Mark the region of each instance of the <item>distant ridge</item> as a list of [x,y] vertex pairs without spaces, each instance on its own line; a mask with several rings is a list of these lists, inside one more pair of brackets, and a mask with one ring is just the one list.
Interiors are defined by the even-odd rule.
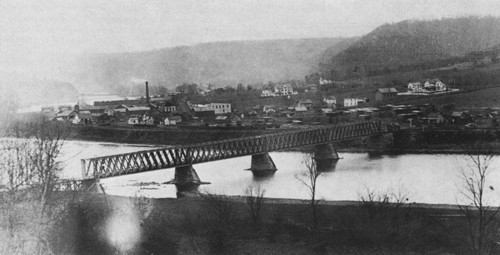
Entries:
[[368,76],[375,73],[379,74],[389,70],[393,70],[407,66],[416,66],[420,64],[450,58],[463,56],[471,52],[488,49],[500,44],[500,19],[496,17],[472,17],[450,18],[428,21],[404,21],[392,24],[386,24],[381,26],[364,36],[340,53],[325,53],[318,69],[323,74],[332,79],[339,79],[356,76]]
[[322,58],[322,54],[326,49],[333,54],[337,53],[349,46],[353,39],[335,38],[314,38],[310,39],[290,39],[255,41],[239,41],[204,43],[191,46],[184,46],[141,52],[89,55],[79,60],[76,69],[75,75],[79,84],[100,84],[114,90],[136,80],[148,80],[153,84],[170,86],[172,89],[176,84],[189,83],[210,83],[222,86],[230,85],[234,86],[239,83],[247,84],[294,79],[303,79]]

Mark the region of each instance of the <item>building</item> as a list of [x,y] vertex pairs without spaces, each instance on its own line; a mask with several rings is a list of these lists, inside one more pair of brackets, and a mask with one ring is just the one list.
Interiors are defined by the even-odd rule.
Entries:
[[262,90],[261,95],[261,97],[272,97],[276,96],[272,91],[268,90]]
[[429,80],[425,80],[427,81],[424,83],[424,88],[428,91],[436,91],[434,92],[446,91],[447,88],[445,84],[438,79],[433,79]]
[[423,84],[420,82],[413,82],[408,84],[407,89],[408,87],[408,92],[417,93],[422,93],[439,92],[446,91],[447,89],[447,85],[442,82],[438,79],[427,79]]
[[408,83],[408,86],[407,87],[409,92],[424,92],[424,90],[423,86],[421,82],[411,82],[413,83]]
[[292,95],[294,93],[293,88],[291,84],[276,84],[274,88],[275,90],[275,94],[278,95]]
[[445,119],[443,115],[441,113],[437,112],[433,112],[427,115],[427,123],[430,124],[440,124],[444,123]]
[[299,100],[297,103],[297,107],[301,107],[302,106],[306,108],[306,109],[310,109],[312,106],[313,102],[309,99],[305,99],[303,100]]
[[273,105],[265,105],[263,108],[262,112],[267,114],[271,113],[275,113],[276,111],[275,106]]
[[333,81],[324,79],[321,77],[320,76],[319,83],[320,85],[324,85],[333,84]]
[[164,106],[164,112],[176,112],[177,108],[175,105],[172,105],[168,106]]
[[231,104],[225,103],[220,103],[200,104],[193,104],[189,102],[188,103],[188,104],[193,111],[197,112],[210,111],[214,111],[215,114],[222,114],[231,113]]
[[77,112],[73,110],[65,110],[63,111],[59,111],[56,115],[56,119],[59,121],[66,121],[73,122],[78,118],[77,116]]
[[367,99],[355,98],[344,98],[344,107],[356,107],[361,103],[366,103],[367,101]]
[[177,124],[182,122],[182,120],[181,116],[170,116],[165,118],[163,124],[166,125],[177,125]]
[[396,97],[398,92],[395,88],[378,88],[375,92],[375,101],[381,101]]
[[335,96],[328,96],[323,99],[323,101],[326,105],[328,107],[334,109],[336,108],[337,101]]

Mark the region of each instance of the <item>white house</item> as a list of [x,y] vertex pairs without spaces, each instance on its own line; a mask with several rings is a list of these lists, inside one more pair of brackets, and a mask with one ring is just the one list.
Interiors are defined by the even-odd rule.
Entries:
[[424,92],[423,89],[424,89],[422,83],[420,82],[412,82],[414,83],[409,83],[407,87],[409,92]]

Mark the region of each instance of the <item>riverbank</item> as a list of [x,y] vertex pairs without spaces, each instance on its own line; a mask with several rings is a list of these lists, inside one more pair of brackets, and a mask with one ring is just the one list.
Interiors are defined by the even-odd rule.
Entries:
[[[317,206],[318,226],[314,226],[310,202],[306,200],[274,199],[263,198],[262,203],[254,202],[253,211],[246,197],[215,196],[207,194],[200,197],[151,199],[94,195],[85,196],[72,206],[74,212],[68,215],[81,225],[78,236],[81,240],[75,248],[72,243],[63,243],[66,251],[76,249],[79,253],[98,252],[137,254],[388,254],[467,254],[467,243],[459,242],[457,234],[462,232],[466,218],[455,206],[443,205],[421,205],[400,202],[388,203],[381,200],[320,202]],[[123,219],[111,229],[91,226],[108,226],[117,219]],[[68,226],[56,230],[61,235],[68,235]],[[120,234],[131,237],[120,239]],[[450,233],[451,227],[456,232]]]

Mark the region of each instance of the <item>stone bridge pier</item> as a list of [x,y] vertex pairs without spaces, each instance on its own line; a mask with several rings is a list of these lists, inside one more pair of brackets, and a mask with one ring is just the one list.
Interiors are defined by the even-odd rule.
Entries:
[[316,167],[317,165],[318,170],[323,171],[333,170],[335,167],[337,163],[340,158],[333,145],[329,143],[327,144],[320,144],[315,146],[314,153],[313,157],[316,162]]
[[176,186],[178,195],[185,192],[197,192],[198,187],[203,184],[211,184],[208,182],[202,182],[199,177],[192,165],[186,165],[188,166],[175,167],[175,175],[173,180],[167,182],[166,184],[173,184]]
[[265,153],[252,155],[251,164],[251,168],[247,169],[248,170],[252,171],[253,175],[258,177],[261,176],[265,176],[270,175],[277,171],[276,165],[275,164],[269,154],[270,153]]

